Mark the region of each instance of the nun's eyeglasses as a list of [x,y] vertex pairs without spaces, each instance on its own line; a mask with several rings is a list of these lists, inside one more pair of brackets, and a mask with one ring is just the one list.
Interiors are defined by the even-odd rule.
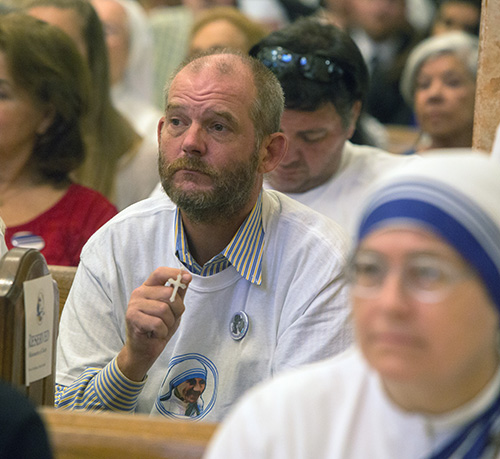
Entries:
[[422,303],[437,303],[444,300],[452,291],[455,285],[461,281],[473,275],[473,270],[469,268],[461,268],[456,266],[448,260],[444,260],[428,254],[419,254],[410,258],[401,266],[397,267],[391,266],[383,256],[374,252],[357,252],[347,266],[347,274],[351,287],[351,291],[354,297],[366,299],[373,299],[379,296],[389,274],[396,272],[399,276],[400,288],[410,298]]
[[279,47],[264,47],[255,53],[251,52],[250,54],[255,56],[259,60],[275,74],[279,78],[286,74],[294,70],[306,78],[315,81],[328,83],[343,76],[345,72],[339,65],[328,58],[310,54],[301,54],[292,52],[278,46]]

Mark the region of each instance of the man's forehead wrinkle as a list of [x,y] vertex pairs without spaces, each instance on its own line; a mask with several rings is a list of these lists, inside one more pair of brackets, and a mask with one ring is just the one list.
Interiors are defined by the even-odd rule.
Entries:
[[174,95],[167,104],[166,108],[166,112],[179,112],[191,110],[195,108],[192,104],[193,102],[197,104],[196,109],[208,115],[212,115],[221,116],[225,118],[234,118],[233,110],[235,109],[239,102],[240,101],[230,101],[227,97],[227,93],[221,93],[220,97],[213,93],[202,95],[198,94],[194,96],[190,94]]
[[184,73],[188,75],[188,79],[195,77],[205,71],[205,75],[209,78],[214,79],[214,84],[218,79],[220,77],[237,77],[239,82],[245,79],[248,81],[253,81],[253,76],[249,67],[244,60],[240,56],[229,54],[220,54],[218,55],[211,55],[202,57],[195,60],[186,66],[180,73]]
[[199,89],[200,82],[203,82],[202,88],[206,86],[209,91],[224,93],[227,90],[224,88],[220,88],[219,85],[221,79],[232,81],[236,83],[246,81],[253,80],[250,70],[244,65],[228,68],[227,71],[221,72],[217,66],[212,65],[208,65],[198,69],[193,69],[188,67],[182,70],[174,79],[171,86],[171,90],[181,85],[183,87],[190,87],[198,91]]
[[213,55],[204,56],[194,60],[186,66],[184,70],[195,72],[199,72],[207,68],[212,68],[221,74],[228,74],[235,73],[235,69],[241,68],[246,66],[242,57],[232,54],[215,54]]
[[250,83],[254,80],[252,70],[240,56],[228,55],[211,55],[195,60],[177,74],[174,78],[170,87],[166,110],[166,114],[191,114],[188,116],[199,116],[205,119],[223,119],[234,126],[240,124],[240,112],[243,105],[251,107],[257,92],[255,85]]
[[244,83],[240,79],[234,80],[221,88],[218,80],[209,75],[202,75],[200,78],[193,74],[193,78],[185,79],[179,84],[174,80],[170,90],[166,108],[168,110],[176,110],[188,109],[191,104],[201,104],[208,103],[206,109],[214,112],[227,113],[231,112],[231,108],[235,108],[243,103],[242,97],[246,99],[250,88],[244,87]]

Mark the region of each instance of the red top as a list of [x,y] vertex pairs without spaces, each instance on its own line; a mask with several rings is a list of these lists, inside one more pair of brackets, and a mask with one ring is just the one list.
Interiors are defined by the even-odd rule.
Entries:
[[117,208],[98,192],[80,185],[72,184],[64,196],[52,207],[31,221],[21,225],[6,228],[5,240],[9,249],[16,247],[31,247],[39,249],[44,256],[48,264],[68,266],[78,266],[81,249],[91,235],[117,213]]

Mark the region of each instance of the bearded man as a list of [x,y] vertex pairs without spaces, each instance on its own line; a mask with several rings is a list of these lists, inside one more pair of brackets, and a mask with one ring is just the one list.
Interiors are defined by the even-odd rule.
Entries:
[[273,74],[256,59],[227,51],[219,51],[191,58],[174,76],[166,90],[165,113],[158,125],[160,177],[166,193],[131,206],[102,228],[86,245],[62,318],[58,345],[56,406],[76,409],[135,411],[171,417],[182,417],[169,406],[169,390],[186,380],[203,379],[203,405],[185,418],[220,421],[228,409],[247,389],[285,369],[322,359],[347,348],[352,338],[343,272],[348,238],[337,224],[278,192],[262,190],[263,176],[275,168],[287,149],[287,138],[279,131],[284,102],[281,86]]

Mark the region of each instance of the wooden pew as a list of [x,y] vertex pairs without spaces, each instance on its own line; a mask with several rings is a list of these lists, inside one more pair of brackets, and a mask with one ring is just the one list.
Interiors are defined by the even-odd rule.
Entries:
[[28,388],[25,384],[25,325],[24,294],[23,285],[24,281],[35,279],[49,274],[45,259],[37,249],[15,248],[5,254],[0,261],[0,377],[5,381],[14,385],[37,405],[53,405],[54,397],[54,388],[56,340],[58,327],[58,291],[54,281],[54,327],[53,340],[49,344],[52,354],[52,373],[47,377],[31,383]]
[[[56,410],[51,407],[41,407],[39,411],[44,420],[51,439],[56,459],[101,458],[111,459],[118,458],[178,459],[182,458],[189,459],[201,458],[206,446],[216,427],[216,424],[177,421],[143,415],[106,412],[94,413],[79,411]],[[74,278],[76,267],[48,265],[49,271],[59,287],[59,310],[61,314]]]
[[125,459],[147,459],[190,459],[201,458],[210,438],[216,428],[216,424],[170,420],[160,417],[152,417],[140,414],[128,414],[108,412],[92,413],[88,412],[59,410],[42,406],[39,411],[46,425],[51,441],[56,459]]
[[61,266],[53,265],[47,265],[50,273],[57,284],[59,292],[59,317],[60,317],[65,303],[69,293],[76,271],[76,267]]

